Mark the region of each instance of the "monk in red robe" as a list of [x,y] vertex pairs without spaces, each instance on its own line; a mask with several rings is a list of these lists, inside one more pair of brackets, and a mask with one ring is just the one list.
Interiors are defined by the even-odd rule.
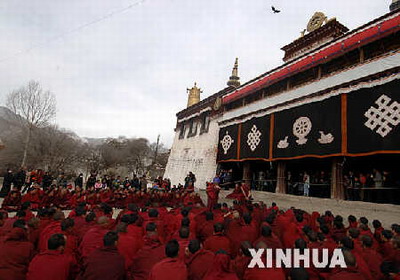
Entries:
[[153,266],[165,257],[165,247],[161,243],[158,237],[156,230],[156,226],[153,222],[146,225],[146,235],[144,238],[144,245],[138,252],[132,263],[131,270],[130,268],[131,279],[138,280],[147,280],[149,276],[151,270]]
[[4,199],[2,205],[2,209],[6,210],[7,211],[15,211],[19,209],[20,208],[21,200],[22,200],[21,193],[17,190],[19,189],[14,188]]
[[159,212],[158,210],[153,208],[154,209],[150,209],[148,213],[148,217],[145,221],[143,225],[144,229],[146,227],[148,223],[152,223],[156,224],[157,228],[157,232],[161,242],[164,243],[166,238],[165,231],[165,225],[161,217],[159,217]]
[[97,225],[92,228],[88,230],[84,236],[80,245],[80,250],[82,258],[86,258],[95,250],[102,247],[103,245],[103,239],[105,234],[109,231],[108,226],[109,228],[109,221],[108,217],[102,216],[103,217],[99,217],[97,221]]
[[260,242],[264,242],[267,246],[267,248],[275,249],[279,248],[283,248],[282,244],[278,237],[273,233],[271,227],[267,225],[263,225],[261,228],[261,235],[254,243],[253,242],[254,246]]
[[34,257],[29,266],[27,276],[27,280],[55,280],[53,279],[61,280],[65,280],[74,279],[77,273],[77,268],[76,264],[74,260],[71,256],[67,254],[62,254],[65,246],[65,236],[61,234],[53,234],[48,241],[48,250],[44,252],[40,253]]
[[117,248],[119,253],[124,257],[125,261],[125,265],[126,269],[130,269],[129,268],[132,264],[133,260],[136,256],[137,252],[143,247],[143,241],[142,236],[137,236],[129,234],[127,230],[127,223],[122,222],[118,226],[117,224],[118,240]]
[[186,263],[188,270],[188,280],[202,280],[212,266],[214,258],[214,254],[210,251],[201,248],[201,244],[199,240],[194,239],[190,241],[188,246],[188,250],[186,250]]
[[111,279],[116,280],[126,280],[125,261],[122,255],[120,255],[116,246],[118,239],[118,234],[114,232],[107,232],[103,239],[103,247],[97,249],[90,254],[87,258],[85,262],[85,266],[84,271],[82,274],[82,279],[89,280],[107,280]]
[[362,247],[361,255],[364,260],[367,264],[372,275],[373,279],[381,279],[383,276],[380,267],[383,261],[382,257],[377,251],[372,248],[373,242],[373,240],[369,237],[371,236],[363,236],[362,239],[362,243],[363,249]]
[[208,183],[206,190],[207,195],[208,199],[207,204],[208,209],[211,211],[218,202],[218,198],[220,190],[220,188],[218,184],[216,183]]
[[149,280],[168,280],[172,279],[181,280],[187,280],[188,275],[186,267],[182,260],[178,257],[180,251],[179,244],[176,240],[171,240],[166,244],[165,248],[165,252],[166,258],[162,260],[153,266],[149,275]]
[[364,276],[360,273],[356,266],[357,265],[355,256],[348,250],[344,250],[343,253],[344,259],[347,266],[347,268],[341,268],[334,270],[330,276],[329,275],[328,280],[365,280]]
[[213,265],[204,278],[204,280],[239,280],[235,273],[231,270],[230,265],[230,258],[225,252],[221,251],[216,254],[214,258]]
[[204,249],[211,251],[215,253],[220,250],[224,250],[226,253],[230,254],[231,250],[231,243],[229,239],[223,234],[224,228],[222,224],[218,223],[214,225],[214,232],[213,236],[210,237],[205,240],[204,245]]
[[214,216],[213,212],[206,212],[205,215],[205,222],[204,220],[201,224],[197,223],[199,225],[197,231],[197,235],[200,241],[203,242],[207,239],[207,238],[212,236],[214,231],[214,225],[215,221],[214,220]]
[[250,242],[246,241],[242,243],[239,252],[235,259],[231,262],[234,273],[235,272],[239,279],[243,279],[246,270],[252,258],[249,249],[253,247],[252,246]]
[[38,248],[40,252],[43,252],[47,250],[47,246],[49,238],[54,234],[59,233],[61,233],[61,222],[64,218],[64,213],[60,211],[55,213],[52,220],[43,230],[40,234]]
[[14,280],[25,279],[28,270],[28,266],[34,255],[34,246],[28,241],[27,237],[27,233],[25,229],[18,227],[14,227],[11,231],[5,238],[4,242],[0,243],[0,278],[3,279]]

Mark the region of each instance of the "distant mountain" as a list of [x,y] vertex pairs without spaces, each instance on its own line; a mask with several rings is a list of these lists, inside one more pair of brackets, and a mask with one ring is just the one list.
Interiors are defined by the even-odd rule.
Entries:
[[22,129],[21,124],[19,120],[19,116],[15,114],[9,109],[3,106],[0,106],[0,137],[5,136],[12,134],[17,131],[19,131]]

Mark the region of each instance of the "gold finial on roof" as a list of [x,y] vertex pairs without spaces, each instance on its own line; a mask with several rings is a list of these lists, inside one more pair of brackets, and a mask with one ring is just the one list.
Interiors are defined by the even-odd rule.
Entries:
[[199,102],[200,102],[200,95],[202,92],[202,90],[201,89],[197,87],[197,83],[195,82],[193,87],[191,89],[187,88],[187,92],[189,93],[187,107],[189,107]]
[[228,82],[227,83],[228,87],[229,86],[237,87],[240,86],[240,79],[238,75],[238,58],[236,58],[235,61],[234,66],[232,71],[232,75],[230,77]]

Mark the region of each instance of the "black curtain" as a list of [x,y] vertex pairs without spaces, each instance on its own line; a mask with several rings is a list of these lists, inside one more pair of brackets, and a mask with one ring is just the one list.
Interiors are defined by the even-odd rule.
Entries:
[[240,158],[242,159],[263,158],[268,159],[269,157],[270,116],[268,115],[263,117],[250,119],[242,124],[241,132],[240,151]]
[[365,88],[348,94],[347,103],[347,109],[348,153],[356,154],[361,153],[367,153],[377,151],[386,151],[400,150],[400,83],[399,79],[383,85],[370,88]]
[[273,153],[273,158],[288,158],[308,155],[313,156],[320,156],[331,155],[341,153],[341,100],[340,96],[335,96],[323,101],[306,104],[298,107],[275,113],[274,130]]
[[218,153],[217,160],[219,161],[224,160],[228,160],[237,159],[237,150],[238,140],[239,126],[236,124],[227,127],[221,128],[219,132],[218,149]]

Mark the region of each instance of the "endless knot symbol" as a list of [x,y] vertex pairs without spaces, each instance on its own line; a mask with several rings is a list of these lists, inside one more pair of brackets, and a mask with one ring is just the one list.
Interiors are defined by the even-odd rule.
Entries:
[[368,120],[363,124],[383,137],[387,136],[387,135],[393,128],[390,126],[397,126],[400,122],[400,105],[398,102],[394,101],[389,97],[385,95],[381,95],[374,103],[378,106],[377,108],[372,106],[363,114]]
[[250,132],[248,134],[247,143],[253,153],[255,149],[256,149],[260,142],[260,137],[262,134],[255,125],[253,125]]
[[226,134],[220,142],[224,151],[224,154],[228,154],[227,153],[231,146],[234,141],[230,135],[229,136],[228,131],[226,131]]
[[306,143],[308,139],[305,137],[310,133],[312,126],[311,120],[307,117],[300,117],[294,122],[293,127],[293,134],[299,139],[295,141],[300,145],[302,145]]

